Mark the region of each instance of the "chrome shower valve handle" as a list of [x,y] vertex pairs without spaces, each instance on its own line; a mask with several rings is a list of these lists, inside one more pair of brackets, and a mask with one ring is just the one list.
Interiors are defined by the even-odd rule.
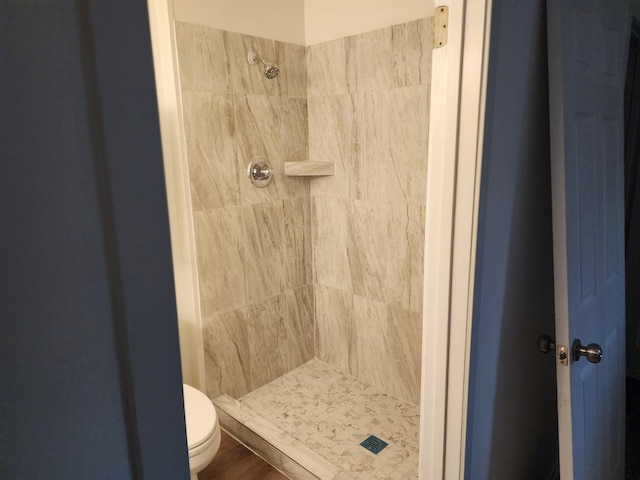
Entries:
[[265,187],[270,183],[273,178],[273,171],[267,160],[263,157],[257,156],[252,159],[247,168],[247,176],[253,185],[259,188]]

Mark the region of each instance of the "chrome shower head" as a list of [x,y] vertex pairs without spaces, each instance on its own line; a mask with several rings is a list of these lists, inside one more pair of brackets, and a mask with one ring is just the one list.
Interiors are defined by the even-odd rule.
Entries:
[[276,78],[279,74],[279,67],[274,63],[267,63],[258,55],[254,51],[250,51],[247,57],[249,64],[256,65],[260,62],[264,68],[264,76],[268,79],[272,79]]

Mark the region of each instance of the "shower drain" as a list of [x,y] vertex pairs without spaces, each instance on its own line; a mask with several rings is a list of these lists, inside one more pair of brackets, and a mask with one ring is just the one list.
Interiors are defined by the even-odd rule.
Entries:
[[386,442],[373,435],[372,435],[360,443],[361,446],[375,454],[377,454],[386,447],[389,445]]

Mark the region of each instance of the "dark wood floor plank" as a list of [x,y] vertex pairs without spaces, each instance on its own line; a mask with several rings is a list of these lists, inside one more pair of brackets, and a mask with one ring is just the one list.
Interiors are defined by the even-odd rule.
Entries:
[[198,474],[198,480],[289,480],[287,477],[231,437],[226,432],[222,431],[221,445],[214,459],[208,467]]

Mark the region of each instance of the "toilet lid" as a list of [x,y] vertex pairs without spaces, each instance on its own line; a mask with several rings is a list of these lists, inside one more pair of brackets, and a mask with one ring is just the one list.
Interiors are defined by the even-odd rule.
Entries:
[[212,435],[217,424],[217,414],[213,405],[208,397],[198,390],[188,385],[183,384],[183,388],[185,409],[185,416],[187,439],[188,449],[190,450],[202,444]]

